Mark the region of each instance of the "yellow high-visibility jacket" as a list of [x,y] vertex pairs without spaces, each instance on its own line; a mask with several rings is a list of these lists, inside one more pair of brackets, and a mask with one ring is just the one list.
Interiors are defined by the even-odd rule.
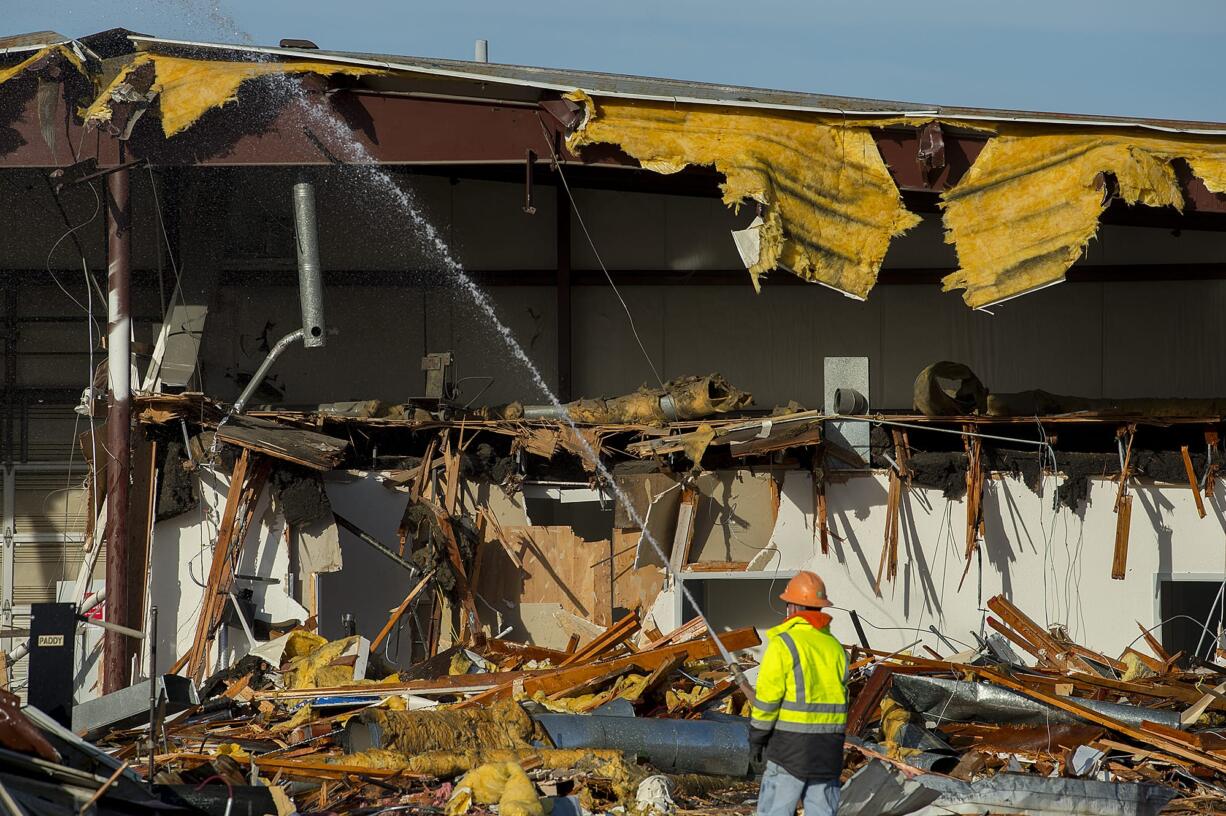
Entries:
[[759,669],[751,712],[751,742],[766,745],[766,757],[797,777],[809,780],[837,778],[842,762],[843,740],[847,716],[847,655],[841,644],[828,632],[829,616],[822,613],[804,613],[792,617],[768,632],[768,643]]

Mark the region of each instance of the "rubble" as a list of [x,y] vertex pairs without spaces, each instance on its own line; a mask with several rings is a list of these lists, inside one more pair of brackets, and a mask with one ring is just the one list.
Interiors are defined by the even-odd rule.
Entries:
[[[661,602],[687,574],[726,576],[765,570],[779,534],[806,535],[824,555],[833,544],[823,504],[832,461],[854,465],[858,455],[823,437],[823,413],[796,409],[766,417],[741,414],[747,396],[714,375],[677,381],[728,400],[687,421],[658,414],[668,390],[600,404],[652,406],[572,426],[555,417],[483,419],[419,409],[362,413],[265,411],[232,418],[200,394],[139,398],[142,421],[159,433],[182,424],[186,443],[167,460],[196,479],[162,488],[194,496],[219,522],[200,607],[189,613],[173,670],[198,684],[198,697],[159,700],[151,729],[141,683],[124,691],[123,717],[92,718],[90,737],[134,779],[152,774],[154,798],[221,814],[231,800],[273,812],[499,812],[504,814],[750,812],[757,766],[747,740],[747,699],[738,672],[752,672],[761,637],[753,627],[714,627],[695,616],[661,632]],[[1043,629],[1003,595],[990,599],[978,644],[960,651],[933,627],[944,649],[873,650],[855,614],[843,793],[847,808],[864,813],[976,813],[1003,808],[1038,813],[1226,812],[1226,740],[1214,731],[1225,712],[1226,667],[1170,654],[1147,632],[1116,658],[1075,643],[1062,628]],[[965,424],[964,448],[916,450],[940,433],[904,423],[874,430],[868,463],[889,469],[891,515],[897,527],[904,493],[924,484],[981,500],[991,472],[1019,473],[1037,489],[1048,465],[1043,453],[994,444]],[[396,598],[365,630],[321,624],[320,577],[341,569],[341,536],[395,578]],[[1207,455],[1166,450],[1149,439],[1134,451],[1126,428],[1128,458],[1113,465],[1111,450],[1061,452],[1069,484],[1098,475],[1123,483],[1133,472],[1178,481],[1208,466]],[[532,523],[527,476],[536,473],[536,484],[591,494],[609,530],[606,541],[582,537],[591,522]],[[899,534],[887,527],[875,589],[895,581]],[[985,535],[975,502],[968,501],[966,570]],[[282,599],[269,566],[286,548],[295,554]],[[793,529],[798,484],[817,523]],[[337,475],[378,497],[365,505],[337,490]],[[612,487],[593,474],[592,455],[610,465]],[[663,563],[643,541],[648,533],[670,548]],[[237,647],[239,594],[249,608]],[[781,464],[808,477],[797,483],[777,474]],[[218,779],[235,791],[223,798],[215,789]]]

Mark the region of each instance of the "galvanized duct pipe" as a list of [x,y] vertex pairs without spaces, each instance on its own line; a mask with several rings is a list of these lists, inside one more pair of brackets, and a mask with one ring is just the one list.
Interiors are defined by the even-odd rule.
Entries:
[[266,377],[273,364],[284,351],[296,341],[301,340],[305,348],[319,348],[326,344],[327,333],[324,320],[322,276],[318,248],[317,220],[313,185],[308,182],[298,182],[293,187],[293,199],[302,327],[282,337],[274,346],[252,377],[233,407],[232,413],[241,413]]
[[543,713],[534,715],[556,748],[607,748],[640,755],[661,771],[744,777],[749,773],[751,752],[748,737],[748,721],[732,722],[705,720],[680,720],[615,716]]
[[326,340],[323,301],[322,273],[319,257],[316,208],[313,184],[307,182],[298,182],[293,187],[293,200],[301,314],[303,323],[303,343],[306,348],[324,347]]
[[[894,676],[891,696],[907,709],[937,721],[970,722],[1027,725],[1062,724],[1081,724],[1081,719],[1058,708],[1041,703],[1016,692],[989,683],[900,674]],[[1177,712],[1078,698],[1077,704],[1134,727],[1140,727],[1142,721],[1151,721],[1174,728],[1180,727]]]

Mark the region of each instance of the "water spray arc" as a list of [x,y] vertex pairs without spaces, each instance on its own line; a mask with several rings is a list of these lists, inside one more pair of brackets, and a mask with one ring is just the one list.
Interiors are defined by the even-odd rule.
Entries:
[[284,84],[303,115],[316,127],[326,132],[334,142],[342,145],[345,155],[340,156],[351,175],[388,198],[416,227],[423,242],[444,269],[455,281],[497,332],[515,359],[522,363],[533,383],[575,433],[587,458],[595,465],[598,475],[626,508],[629,515],[642,532],[642,537],[652,548],[665,567],[670,579],[706,626],[723,659],[736,674],[742,690],[752,699],[752,692],[734,659],[713,628],[694,595],[686,585],[679,571],[672,567],[668,556],[653,535],[627,495],[619,488],[598,454],[590,445],[539,370],[509,329],[500,319],[490,298],[467,273],[437,229],[424,215],[411,194],[380,166],[364,145],[354,138],[349,127],[326,106],[325,99],[309,93],[300,80],[288,75],[279,75],[272,80]]

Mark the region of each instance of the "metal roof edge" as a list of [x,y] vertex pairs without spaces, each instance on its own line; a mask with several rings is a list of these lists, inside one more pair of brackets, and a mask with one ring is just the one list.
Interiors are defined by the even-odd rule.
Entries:
[[[567,84],[426,66],[398,61],[393,57],[374,59],[321,50],[241,45],[182,40],[141,35],[129,35],[133,41],[147,43],[253,53],[382,68],[389,70],[440,76],[478,82],[536,88],[561,92],[581,90],[591,95],[641,100],[802,112],[859,117],[906,118],[944,117],[969,121],[999,122],[1084,127],[1132,128],[1169,133],[1226,137],[1226,123],[1205,122],[1206,127],[1195,127],[1195,123],[1120,117],[1090,117],[1074,115],[1042,114],[950,107],[905,110],[893,109],[871,110],[843,109],[829,106],[784,104],[740,99],[714,99],[694,96],[633,93],[602,89],[598,86],[585,86],[581,83]],[[595,75],[585,72],[582,79],[590,79]],[[697,85],[681,80],[666,81]],[[631,80],[649,78],[628,76]],[[564,73],[566,69],[550,69]],[[744,88],[749,91],[766,89]]]

